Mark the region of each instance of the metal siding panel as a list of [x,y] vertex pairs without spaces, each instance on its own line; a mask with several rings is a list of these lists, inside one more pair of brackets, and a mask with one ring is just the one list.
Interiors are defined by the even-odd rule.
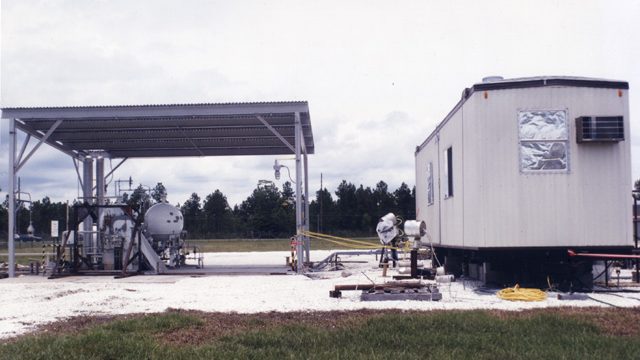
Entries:
[[[486,100],[481,92],[474,93],[457,114],[464,112],[464,138],[459,126],[461,122],[452,119],[440,131],[440,157],[447,144],[454,144],[454,196],[442,202],[442,245],[473,247],[540,247],[563,246],[628,246],[632,245],[631,205],[631,176],[628,92],[623,90],[623,96],[619,98],[615,89],[574,88],[570,87],[546,87],[488,91]],[[520,174],[517,114],[518,109],[544,110],[567,109],[567,120],[569,128],[569,174]],[[583,115],[624,115],[626,140],[615,144],[577,144],[575,138],[575,118]],[[459,184],[461,172],[455,166],[461,160],[455,153],[464,155],[464,176],[462,188]],[[456,152],[457,142],[464,139],[464,148]],[[428,153],[434,139],[419,154]],[[459,241],[462,232],[465,242]]]
[[523,238],[525,231],[523,227],[525,222],[523,212],[528,203],[519,197],[521,176],[519,168],[519,161],[517,109],[522,103],[517,90],[501,91],[491,91],[487,93],[487,97],[480,100],[478,118],[482,123],[487,125],[483,130],[484,139],[482,149],[478,152],[482,158],[483,170],[481,177],[484,191],[483,195],[482,208],[475,211],[484,211],[485,228],[483,234],[483,246],[490,247],[494,246],[503,247],[517,246],[518,240]]
[[[555,87],[549,88],[506,90],[490,92],[488,101],[492,102],[484,115],[493,117],[500,126],[492,128],[502,141],[488,137],[485,164],[487,171],[483,180],[486,191],[486,220],[490,231],[485,234],[485,246],[492,247],[565,246],[604,246],[627,245],[624,208],[630,201],[620,196],[629,192],[630,186],[624,186],[620,176],[630,178],[629,161],[624,149],[626,145],[622,143],[598,148],[576,144],[574,118],[589,114],[621,114],[625,107],[610,101],[618,91],[586,88]],[[569,129],[569,173],[554,174],[550,173],[532,174],[520,173],[519,166],[517,111],[525,109],[540,110],[566,109]],[[498,169],[496,165],[501,163],[504,168]]]
[[[526,99],[530,108],[566,109],[569,128],[569,174],[522,174],[517,188],[520,207],[521,235],[516,246],[608,246],[629,245],[627,220],[630,216],[630,166],[628,141],[604,146],[597,144],[576,144],[574,118],[589,114],[625,115],[625,121],[628,122],[628,113],[616,90],[600,89],[559,87],[546,89],[521,91],[522,99]],[[504,246],[502,241],[496,244]]]
[[484,161],[486,157],[482,155],[487,151],[483,149],[488,144],[487,133],[487,121],[479,121],[479,114],[482,110],[483,103],[478,96],[473,96],[464,104],[464,122],[463,126],[464,138],[464,157],[463,161],[464,175],[463,180],[465,192],[463,213],[464,219],[464,244],[468,247],[481,247],[485,245],[487,225],[484,208],[485,198],[486,193],[482,175],[486,168]]
[[[428,144],[416,154],[416,209],[417,219],[425,222],[427,226],[427,231],[434,244],[440,244],[439,219],[439,213],[438,209],[440,204],[438,180],[439,174],[437,166],[438,154],[436,141]],[[427,163],[433,162],[434,196],[434,203],[428,206],[427,195]]]
[[[441,129],[439,133],[439,147],[440,167],[439,172],[440,190],[438,196],[441,202],[440,210],[441,238],[441,243],[451,246],[464,246],[463,235],[464,218],[463,215],[463,199],[464,191],[462,179],[463,177],[463,169],[462,162],[464,150],[462,144],[462,132],[463,112],[459,110],[450,119],[446,126]],[[446,180],[443,172],[445,160],[444,155],[445,150],[450,147],[453,149],[453,196],[445,199],[444,194],[445,188],[444,183]]]

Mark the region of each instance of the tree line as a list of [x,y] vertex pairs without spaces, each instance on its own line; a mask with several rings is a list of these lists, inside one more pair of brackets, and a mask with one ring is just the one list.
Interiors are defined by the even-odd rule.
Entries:
[[[295,192],[291,183],[285,182],[280,190],[272,181],[261,181],[246,199],[233,207],[229,205],[227,197],[218,189],[202,198],[195,192],[181,204],[176,204],[182,211],[184,218],[184,227],[190,238],[268,238],[289,237],[295,233]],[[379,218],[390,211],[406,219],[415,219],[415,187],[411,188],[404,183],[391,192],[384,181],[380,181],[373,187],[355,184],[343,180],[333,193],[325,188],[316,191],[315,196],[309,203],[310,230],[338,235],[359,236],[375,236],[375,228]],[[19,233],[26,233],[30,220],[36,230],[36,235],[49,239],[50,220],[58,220],[62,231],[66,228],[66,203],[59,202],[55,203],[46,197],[30,204],[22,204],[18,208],[16,217]],[[159,183],[150,190],[140,186],[129,194],[125,193],[122,200],[138,212],[142,213],[156,202],[161,202],[166,191],[163,183]],[[0,206],[0,233],[6,239],[7,225],[7,200]]]

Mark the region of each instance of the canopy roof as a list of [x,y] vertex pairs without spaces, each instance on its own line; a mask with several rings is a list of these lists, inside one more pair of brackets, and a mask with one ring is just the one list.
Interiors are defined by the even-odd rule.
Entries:
[[299,114],[306,153],[314,154],[314,143],[307,101],[291,102],[226,103],[114,106],[11,108],[2,108],[2,118],[16,118],[16,127],[37,138],[46,138],[46,143],[73,156],[85,156],[95,152],[104,152],[107,157],[116,158],[253,155],[283,155],[294,154],[295,132],[295,117]]

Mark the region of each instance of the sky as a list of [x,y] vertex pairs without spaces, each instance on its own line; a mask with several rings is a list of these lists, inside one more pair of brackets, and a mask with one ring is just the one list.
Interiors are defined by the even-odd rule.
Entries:
[[[640,125],[632,119],[640,105],[640,92],[633,91],[640,79],[639,2],[635,1],[352,1],[333,1],[67,0],[46,1],[24,0],[1,0],[0,106],[59,106],[308,100],[316,152],[309,157],[310,191],[319,189],[321,172],[325,186],[332,192],[343,179],[370,187],[383,179],[392,191],[403,182],[415,185],[414,148],[422,142],[458,101],[462,90],[492,74],[507,78],[547,75],[568,75],[624,80],[630,83],[631,136],[634,180],[640,176]],[[219,188],[233,205],[247,198],[260,179],[275,180],[272,168],[275,156],[130,160],[117,170],[115,177],[152,186],[161,181],[167,188],[170,203],[183,202],[194,191],[202,198]],[[72,200],[79,195],[72,159],[44,145],[20,172],[22,190],[30,192],[36,200],[48,195],[54,201]],[[0,188],[6,190],[8,168],[7,119],[0,121]]]

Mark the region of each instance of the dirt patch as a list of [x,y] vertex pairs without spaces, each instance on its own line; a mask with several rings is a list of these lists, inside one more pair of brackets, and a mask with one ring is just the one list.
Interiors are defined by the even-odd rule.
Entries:
[[156,338],[166,344],[175,345],[199,345],[226,336],[230,336],[252,330],[262,330],[284,326],[296,325],[320,327],[327,329],[335,329],[352,325],[375,316],[392,313],[397,313],[401,311],[386,311],[366,310],[322,312],[292,312],[286,313],[274,312],[251,314],[223,313],[209,313],[203,312],[171,309],[167,311],[193,316],[202,320],[202,324],[184,328],[168,333],[157,334]]
[[133,315],[85,315],[77,316],[56,322],[43,325],[36,330],[36,333],[41,332],[57,334],[74,334],[79,333],[89,328],[105,324],[117,320],[123,320],[143,315],[141,314],[135,314]]

